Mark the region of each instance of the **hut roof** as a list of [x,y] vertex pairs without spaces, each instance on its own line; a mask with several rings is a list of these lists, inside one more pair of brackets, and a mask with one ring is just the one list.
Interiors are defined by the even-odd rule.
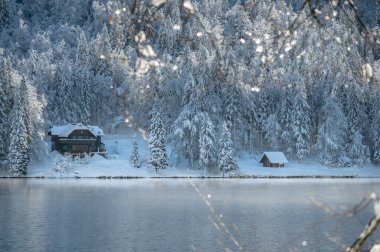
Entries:
[[50,134],[52,135],[56,135],[60,137],[67,137],[75,130],[88,130],[95,136],[103,136],[103,130],[97,126],[84,125],[80,123],[73,123],[69,124],[61,126],[53,126],[50,130]]
[[264,162],[263,161],[264,156],[266,156],[268,158],[269,162],[274,163],[279,163],[283,164],[288,163],[288,161],[286,157],[283,152],[264,152],[260,160],[260,163]]

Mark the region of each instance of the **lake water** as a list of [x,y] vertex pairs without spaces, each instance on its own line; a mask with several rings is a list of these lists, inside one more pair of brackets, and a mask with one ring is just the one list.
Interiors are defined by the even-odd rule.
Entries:
[[[352,217],[347,217],[327,210],[331,208],[342,210],[353,206],[365,196],[373,192],[380,193],[380,184],[378,180],[347,180],[343,179],[311,180],[298,179],[212,180],[160,179],[116,180],[94,180],[1,179],[0,184],[0,251],[175,251],[343,251],[341,246],[351,244],[360,233],[373,212],[372,205],[366,210]],[[379,241],[379,232],[376,232],[366,244]],[[317,206],[316,201],[327,207]]]

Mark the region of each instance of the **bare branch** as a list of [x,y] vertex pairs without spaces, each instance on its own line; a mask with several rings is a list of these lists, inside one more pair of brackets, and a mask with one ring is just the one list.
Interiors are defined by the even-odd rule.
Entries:
[[380,220],[379,216],[375,216],[377,215],[373,216],[365,227],[360,236],[350,247],[345,250],[348,252],[357,252],[361,251],[361,249],[365,242],[377,228],[380,222]]

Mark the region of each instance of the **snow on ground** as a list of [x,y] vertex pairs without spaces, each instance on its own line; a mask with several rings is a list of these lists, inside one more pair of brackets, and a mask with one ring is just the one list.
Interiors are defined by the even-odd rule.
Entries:
[[[202,171],[194,171],[186,169],[186,161],[176,166],[175,156],[168,147],[168,155],[170,158],[170,165],[167,169],[161,170],[157,173],[152,169],[146,166],[146,161],[148,154],[146,141],[142,137],[138,137],[138,143],[140,160],[142,164],[141,168],[134,168],[129,161],[131,150],[132,134],[126,135],[108,135],[103,138],[103,142],[106,144],[109,154],[107,159],[97,155],[84,160],[79,159],[75,160],[62,157],[58,152],[51,152],[49,156],[38,162],[34,162],[29,166],[28,173],[30,177],[134,177],[202,177],[204,176],[219,177],[223,174],[210,175]],[[296,161],[291,161],[282,168],[264,168],[259,162],[260,155],[255,157],[248,153],[243,153],[238,162],[240,169],[238,175],[250,177],[327,177],[334,176],[365,177],[376,177],[380,178],[380,167],[369,165],[365,167],[333,168],[324,167],[316,161],[312,161],[300,163]]]
[[380,177],[380,167],[370,165],[363,167],[357,167],[335,168],[326,167],[318,163],[318,161],[307,161],[300,163],[297,161],[290,161],[282,168],[270,168],[262,167],[262,164],[259,163],[259,158],[257,159],[250,158],[248,154],[244,154],[241,158],[238,163],[240,168],[240,173],[245,175],[265,177],[269,176],[272,177],[299,177],[297,176],[316,177],[320,176],[323,177],[337,176],[344,177],[348,176],[351,177]]

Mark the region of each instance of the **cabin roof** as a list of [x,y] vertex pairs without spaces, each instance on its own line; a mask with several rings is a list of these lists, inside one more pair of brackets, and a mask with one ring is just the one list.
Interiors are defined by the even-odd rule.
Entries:
[[53,126],[50,130],[51,135],[56,135],[59,137],[67,137],[75,130],[88,130],[95,136],[103,136],[103,130],[97,126],[85,125],[84,125],[80,123],[72,123],[70,124],[58,126]]
[[280,164],[288,163],[288,161],[286,157],[283,152],[264,152],[260,160],[260,163],[264,162],[263,161],[264,156],[266,156],[268,158],[269,162],[274,163],[282,163]]

